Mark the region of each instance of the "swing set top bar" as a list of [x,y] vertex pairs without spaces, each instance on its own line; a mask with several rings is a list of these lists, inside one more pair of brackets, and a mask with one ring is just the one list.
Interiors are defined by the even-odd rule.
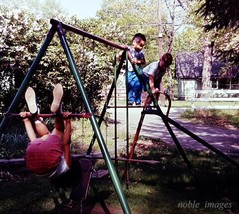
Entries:
[[[71,117],[83,118],[87,118],[87,119],[91,118],[92,114],[90,113],[72,113],[67,117],[73,118]],[[50,113],[52,114],[38,114],[35,116],[34,117],[40,118],[39,117],[45,118],[54,117],[63,117],[61,116],[63,115],[59,114],[54,113],[56,114]],[[18,113],[6,113],[6,116],[9,117],[20,117],[20,114]],[[30,112],[27,116],[27,117],[31,118],[29,117],[33,117],[33,116]]]
[[113,42],[100,37],[89,33],[80,29],[67,24],[61,22],[55,19],[51,19],[50,22],[52,25],[57,26],[60,22],[63,29],[71,31],[77,34],[79,34],[85,37],[87,37],[89,38],[105,44],[113,47],[119,49],[123,50],[127,50],[129,48],[126,46],[120,45]]

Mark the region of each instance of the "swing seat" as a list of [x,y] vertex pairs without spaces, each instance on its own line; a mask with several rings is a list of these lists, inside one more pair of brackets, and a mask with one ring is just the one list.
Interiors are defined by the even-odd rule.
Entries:
[[109,175],[109,171],[107,170],[94,170],[92,176],[93,179],[100,179],[108,176]]
[[94,163],[91,160],[87,159],[80,159],[79,162],[82,174],[81,180],[80,180],[78,185],[77,186],[71,194],[71,198],[74,200],[78,201],[81,200],[85,200],[87,196],[88,191],[90,182],[92,175]]

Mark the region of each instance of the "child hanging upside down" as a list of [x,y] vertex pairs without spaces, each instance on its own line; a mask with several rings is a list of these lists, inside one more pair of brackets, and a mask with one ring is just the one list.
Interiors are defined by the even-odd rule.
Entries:
[[[31,119],[29,117],[29,112],[21,112],[20,115],[23,119],[24,123],[30,142],[26,150],[26,155],[25,157],[27,168],[35,174],[42,177],[53,178],[57,177],[65,173],[70,169],[71,165],[70,143],[71,129],[71,122],[69,116],[72,113],[68,112],[61,112],[61,100],[63,96],[63,89],[61,84],[57,84],[53,91],[53,101],[51,105],[51,112],[59,114],[55,119],[54,129],[50,132],[44,123],[43,118],[37,117],[38,109],[36,101],[36,96],[34,90],[29,86],[25,94],[25,98],[30,112],[33,118],[34,128],[33,128]],[[33,131],[36,130],[37,134]]]

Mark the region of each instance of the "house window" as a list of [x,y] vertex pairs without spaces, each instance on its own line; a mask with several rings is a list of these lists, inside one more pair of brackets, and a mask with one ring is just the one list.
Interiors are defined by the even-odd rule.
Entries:
[[214,89],[218,89],[218,80],[214,80],[216,79],[212,80],[212,88]]

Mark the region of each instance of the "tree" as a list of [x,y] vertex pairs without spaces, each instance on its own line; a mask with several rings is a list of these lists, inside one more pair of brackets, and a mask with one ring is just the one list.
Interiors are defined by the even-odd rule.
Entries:
[[[10,10],[1,8],[0,25],[1,38],[0,43],[0,60],[6,57],[12,68],[19,60],[18,69],[25,75],[40,48],[49,30],[49,23],[42,19],[37,19],[32,13],[28,14],[27,11],[17,10]],[[90,99],[92,105],[97,113],[99,109],[102,98],[101,91],[106,82],[109,82],[110,76],[113,80],[113,68],[114,50],[90,39],[68,32],[65,33],[72,52]],[[39,103],[45,112],[50,108],[43,103],[51,103],[51,97],[46,95],[51,94],[53,84],[59,82],[63,82],[65,87],[65,91],[67,99],[66,108],[74,112],[84,110],[81,104],[81,98],[72,75],[70,75],[69,66],[59,39],[56,35],[47,50],[32,78],[30,84],[37,89],[37,93],[39,98]],[[86,31],[111,40],[120,41],[124,36],[120,30],[115,26],[109,23],[104,29],[98,20],[93,20],[82,22],[73,17],[67,22]],[[2,90],[0,98],[0,104],[1,108],[8,107],[2,98],[11,92]],[[1,77],[6,79],[6,75],[13,72],[4,72],[5,76]],[[10,87],[15,90],[17,88]],[[6,112],[4,110],[0,112]],[[72,97],[72,99],[67,98]]]
[[[98,18],[103,22],[114,21],[125,34],[127,39],[127,44],[130,44],[132,38],[135,33],[140,32],[146,35],[147,41],[146,45],[144,49],[146,54],[146,58],[147,64],[153,61],[159,60],[159,55],[163,54],[158,52],[169,52],[174,54],[172,49],[174,40],[175,33],[179,28],[181,26],[181,22],[179,20],[179,15],[182,15],[182,10],[180,11],[185,4],[185,0],[172,0],[168,1],[164,0],[116,0],[103,0],[102,8],[97,14]],[[174,86],[172,79],[172,70],[169,70],[168,75],[165,79],[165,83],[167,84],[167,88],[170,92]],[[159,32],[162,33],[162,39],[160,39],[163,44],[161,44],[163,51],[160,50],[159,45]]]
[[231,28],[239,28],[239,18],[238,14],[239,10],[239,5],[237,0],[205,0],[203,4],[201,6],[197,11],[203,17],[209,20],[209,22],[205,25],[205,29],[208,30],[216,29]]
[[64,8],[55,0],[46,0],[42,1],[38,0],[14,0],[10,1],[6,0],[2,0],[0,1],[1,11],[6,10],[10,10],[8,11],[19,9],[17,10],[23,11],[29,14],[30,14],[38,19],[45,20],[43,21],[49,22],[49,21],[52,17],[56,17],[61,20],[65,20],[66,16],[68,15]]
[[202,74],[202,90],[211,89],[211,78],[212,60],[212,46],[209,37],[205,37],[204,46],[204,58]]
[[[133,37],[135,33],[142,33],[146,35],[147,42],[144,49],[146,54],[146,58],[147,62],[151,62],[157,60],[158,60],[158,15],[157,10],[158,0],[116,0],[118,1],[112,0],[102,0],[102,9],[97,12],[97,17],[105,24],[110,22],[114,22],[125,34],[125,38],[124,45],[130,45]],[[162,13],[162,20],[165,20],[165,17]]]
[[205,21],[203,26],[205,31],[211,32],[213,36],[212,40],[214,43],[214,53],[216,57],[223,61],[227,61],[233,64],[239,64],[239,35],[238,37],[239,29],[239,18],[238,14],[239,10],[239,3],[235,0],[206,0],[195,10]]

